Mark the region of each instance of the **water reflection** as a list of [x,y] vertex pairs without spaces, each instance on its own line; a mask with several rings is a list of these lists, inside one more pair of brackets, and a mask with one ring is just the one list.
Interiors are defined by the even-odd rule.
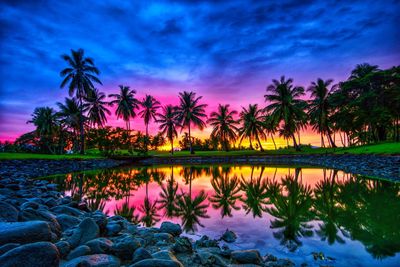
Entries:
[[[148,226],[158,225],[162,220],[174,220],[181,223],[186,232],[196,232],[208,222],[224,220],[236,217],[244,219],[248,225],[260,218],[269,226],[264,230],[274,237],[277,243],[291,251],[297,250],[312,239],[331,246],[345,246],[355,240],[361,242],[366,250],[373,258],[382,259],[395,256],[400,250],[400,184],[384,181],[370,180],[365,177],[343,173],[335,170],[294,168],[294,169],[273,168],[264,166],[169,166],[160,168],[152,167],[114,169],[61,176],[54,178],[61,188],[74,199],[86,201],[92,210],[101,210],[110,214],[117,214],[125,217],[132,222]],[[222,222],[220,228],[226,227]]]

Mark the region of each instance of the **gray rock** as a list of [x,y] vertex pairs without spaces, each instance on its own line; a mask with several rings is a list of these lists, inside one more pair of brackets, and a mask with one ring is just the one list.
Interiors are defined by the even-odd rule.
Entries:
[[90,247],[92,253],[95,254],[109,254],[112,250],[113,242],[110,240],[106,238],[96,238],[86,243],[87,246]]
[[102,234],[106,232],[106,227],[108,223],[108,221],[107,216],[100,211],[95,211],[95,212],[91,214],[91,218],[95,221],[98,226],[99,226],[100,232]]
[[262,259],[260,254],[258,250],[236,250],[238,251],[233,251],[231,254],[232,260],[233,260],[238,263],[243,264],[260,264],[262,263]]
[[133,255],[133,257],[132,262],[135,263],[140,261],[146,259],[152,258],[152,255],[145,249],[141,247],[137,249],[136,249]]
[[59,266],[59,253],[56,246],[49,242],[38,242],[20,246],[7,252],[0,257],[0,266],[5,267],[14,267],[18,266],[29,267],[53,267]]
[[74,248],[79,245],[84,244],[89,241],[98,237],[99,235],[99,228],[97,224],[90,218],[85,218],[78,226],[77,228],[73,230],[73,233],[67,240],[70,244],[72,248]]
[[82,211],[79,210],[65,205],[59,205],[61,206],[57,206],[50,209],[53,212],[57,214],[67,214],[69,215],[78,217],[83,215]]
[[131,260],[134,252],[137,249],[141,246],[140,242],[136,239],[131,237],[131,236],[126,235],[114,242],[114,245],[112,246],[112,250],[116,256],[123,260]]
[[177,259],[173,253],[171,251],[167,250],[163,250],[152,254],[152,257],[156,259],[172,260],[177,261]]
[[0,201],[0,222],[14,222],[18,221],[18,210],[12,205],[6,202],[2,201]]
[[217,255],[215,255],[209,252],[203,251],[198,251],[195,255],[194,261],[204,266],[222,266],[224,267],[228,265]]
[[198,247],[219,247],[219,245],[218,240],[212,239],[205,235],[203,235],[200,239],[195,242],[195,246]]
[[31,221],[36,220],[41,221],[45,221],[49,222],[52,232],[59,236],[61,235],[61,227],[56,219],[56,216],[47,210],[39,209],[36,210],[32,208],[26,208],[19,213],[19,220],[22,221]]
[[226,229],[226,230],[222,236],[221,235],[221,240],[223,240],[229,243],[232,243],[236,241],[237,237],[235,233],[233,231]]
[[61,267],[119,267],[121,263],[119,259],[116,257],[111,255],[103,254],[95,254],[93,255],[81,256],[71,260],[61,265]]
[[65,258],[69,253],[71,249],[69,243],[65,241],[60,241],[56,243],[55,244],[55,245],[57,248],[59,252],[61,258]]
[[175,224],[171,222],[164,222],[161,224],[160,231],[160,232],[164,233],[168,233],[174,236],[179,236],[182,232],[181,226],[179,224]]
[[70,260],[81,256],[88,255],[91,253],[91,249],[87,246],[86,245],[82,245],[77,247],[70,252],[67,257],[67,260]]
[[106,226],[106,235],[109,236],[114,236],[116,235],[124,229],[123,224],[120,222],[109,222]]
[[0,246],[0,255],[4,254],[5,253],[10,250],[20,246],[20,244],[16,243],[9,243],[7,244],[6,244],[2,246]]
[[192,245],[190,241],[187,237],[180,237],[178,238],[177,238],[172,248],[174,252],[179,253],[191,253],[193,249],[192,250]]
[[32,221],[28,222],[18,222],[4,223],[0,223],[0,245],[8,243],[22,243],[20,244],[31,243],[41,241],[51,241],[53,237],[53,234],[51,230],[49,223],[42,221]]
[[183,267],[183,264],[177,261],[168,260],[156,259],[144,259],[129,266],[132,267]]
[[61,227],[62,231],[64,231],[77,225],[82,221],[78,218],[77,217],[65,214],[61,214],[56,216],[56,220],[57,220]]
[[172,235],[168,233],[164,233],[166,232],[162,233],[155,233],[153,237],[156,241],[161,241],[172,242],[174,239]]

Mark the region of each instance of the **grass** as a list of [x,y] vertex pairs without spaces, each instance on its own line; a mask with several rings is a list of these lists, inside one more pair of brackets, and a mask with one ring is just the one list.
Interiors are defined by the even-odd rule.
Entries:
[[[323,154],[327,153],[336,154],[382,154],[386,155],[395,154],[400,155],[400,143],[382,143],[378,144],[347,148],[317,148],[303,147],[301,152],[296,151],[292,148],[288,148],[275,150],[267,150],[263,152],[251,150],[229,151],[230,152],[220,151],[197,151],[193,156],[187,151],[175,151],[173,157],[204,156],[204,157],[217,156],[245,156],[268,155],[292,155],[296,154],[300,155],[305,154],[307,155],[312,154]],[[41,154],[19,153],[10,153],[0,152],[0,160],[13,159],[48,159],[52,160],[75,159],[96,159],[103,158],[97,149],[92,149],[87,151],[87,155],[57,155]],[[166,151],[149,151],[148,156],[167,157],[171,157],[170,153]],[[123,150],[118,152],[123,156],[139,156],[135,154],[130,155],[127,151]]]

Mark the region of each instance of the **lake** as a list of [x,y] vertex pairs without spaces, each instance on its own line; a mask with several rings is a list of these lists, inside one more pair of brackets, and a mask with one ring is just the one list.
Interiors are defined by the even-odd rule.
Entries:
[[[278,257],[287,257],[299,264],[305,261],[317,266],[321,264],[339,266],[400,266],[400,184],[381,180],[376,180],[331,169],[263,166],[229,165],[164,166],[128,167],[68,174],[51,177],[59,185],[61,190],[75,199],[86,201],[92,210],[98,209],[110,215],[117,214],[145,226],[159,226],[163,220],[180,223],[188,236],[198,240],[204,234],[218,239],[226,229],[234,231],[238,237],[236,241],[227,245],[234,249],[259,249],[262,254],[270,253]],[[314,261],[312,252],[322,252],[326,259],[322,261]]]

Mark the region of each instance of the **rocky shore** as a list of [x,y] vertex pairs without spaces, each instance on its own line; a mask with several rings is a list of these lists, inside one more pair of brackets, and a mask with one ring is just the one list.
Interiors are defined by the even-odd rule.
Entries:
[[[178,224],[163,222],[160,228],[147,228],[132,224],[120,216],[109,217],[100,211],[90,211],[85,203],[73,201],[70,197],[64,197],[57,189],[57,185],[44,180],[34,180],[27,178],[9,178],[2,175],[0,179],[0,266],[5,267],[17,266],[32,267],[44,266],[49,267],[54,266],[75,267],[90,266],[94,267],[143,266],[179,267],[184,266],[291,266],[295,265],[289,259],[278,259],[271,255],[262,255],[256,250],[231,250],[219,240],[214,240],[204,236],[196,242],[182,235],[182,229]],[[231,242],[235,240],[235,235],[229,231],[222,236],[223,241]]]
[[128,162],[123,160],[103,159],[97,159],[77,160],[73,159],[61,160],[49,160],[33,159],[31,160],[0,160],[0,177],[17,178],[33,178],[59,174],[88,170],[111,168],[127,164]]
[[349,173],[357,174],[386,179],[394,181],[400,181],[400,155],[351,155],[315,154],[313,155],[274,155],[252,156],[214,156],[206,157],[202,156],[180,157],[152,157],[141,160],[141,164],[201,164],[259,164],[282,165],[307,166],[322,167],[342,170]]

